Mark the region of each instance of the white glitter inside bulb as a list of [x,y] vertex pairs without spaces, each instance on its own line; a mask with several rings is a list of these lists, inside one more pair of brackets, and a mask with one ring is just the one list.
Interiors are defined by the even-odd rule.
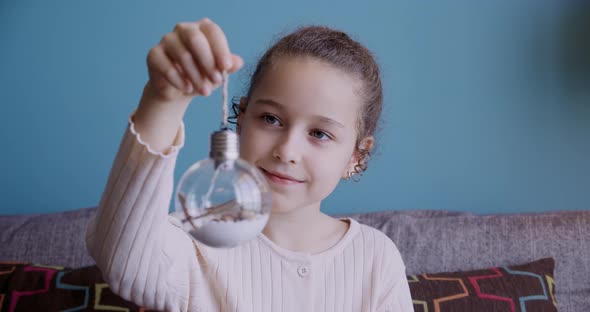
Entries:
[[258,215],[251,219],[244,219],[239,221],[227,220],[229,221],[217,220],[210,221],[196,228],[191,227],[187,229],[189,234],[199,241],[211,247],[224,248],[228,248],[237,246],[244,242],[248,241],[254,238],[262,231],[268,220],[269,216],[268,214]]

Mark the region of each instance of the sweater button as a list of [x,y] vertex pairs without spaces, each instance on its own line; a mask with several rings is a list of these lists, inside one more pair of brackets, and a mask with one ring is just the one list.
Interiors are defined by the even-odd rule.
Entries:
[[305,277],[305,276],[309,275],[310,270],[307,266],[303,265],[301,266],[299,266],[297,271],[298,273],[301,277]]

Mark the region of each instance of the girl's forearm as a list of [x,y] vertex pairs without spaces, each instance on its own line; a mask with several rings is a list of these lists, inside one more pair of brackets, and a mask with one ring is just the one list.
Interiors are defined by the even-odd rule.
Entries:
[[192,99],[190,96],[178,101],[167,101],[159,99],[155,96],[148,82],[145,87],[137,110],[133,118],[137,132],[141,135],[142,140],[148,144],[151,148],[157,152],[165,152],[173,143],[186,110]]

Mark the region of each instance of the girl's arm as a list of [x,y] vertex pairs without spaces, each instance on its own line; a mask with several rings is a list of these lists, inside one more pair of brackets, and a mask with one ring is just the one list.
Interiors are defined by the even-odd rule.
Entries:
[[133,117],[136,131],[141,134],[141,139],[151,148],[154,153],[167,153],[169,148],[174,148],[174,140],[184,129],[180,129],[184,115],[190,103],[193,98],[189,96],[181,96],[173,100],[162,99],[153,88],[149,81],[144,87],[143,94],[136,112]]
[[[191,295],[198,293],[197,286],[201,286],[204,276],[201,270],[206,260],[204,255],[196,256],[200,252],[184,232],[168,221],[168,209],[173,188],[173,174],[177,156],[184,143],[184,126],[181,118],[171,138],[159,134],[149,126],[157,123],[145,122],[143,130],[151,138],[149,143],[144,140],[143,134],[137,131],[135,122],[139,109],[129,119],[129,123],[112,166],[105,189],[102,195],[96,215],[89,226],[86,237],[88,250],[113,292],[144,307],[157,310],[176,311],[186,310],[191,300]],[[167,117],[171,120],[175,118],[172,114]],[[150,116],[144,112],[143,116]]]
[[410,291],[405,271],[405,269],[389,274],[388,278],[390,278],[389,283],[387,283],[385,288],[386,292],[382,294],[382,306],[376,311],[381,312],[413,312],[414,310]]
[[174,168],[178,152],[184,142],[183,116],[191,100],[198,95],[207,96],[222,83],[221,70],[231,74],[243,66],[242,58],[230,52],[226,37],[220,27],[209,19],[205,18],[197,22],[186,22],[177,24],[172,32],[166,34],[159,43],[150,49],[147,60],[149,78],[137,111],[132,116],[116,156],[94,220],[90,224],[87,233],[87,247],[113,292],[142,306],[159,310],[175,311],[191,309],[207,292],[209,286],[201,286],[209,280],[204,277],[205,262],[210,262],[206,246],[197,247],[182,230],[168,221],[168,209],[173,189]]
[[380,277],[382,277],[379,289],[378,300],[378,305],[377,312],[413,312],[414,309],[406,273],[405,265],[400,253],[395,244],[391,239],[383,234],[383,254]]

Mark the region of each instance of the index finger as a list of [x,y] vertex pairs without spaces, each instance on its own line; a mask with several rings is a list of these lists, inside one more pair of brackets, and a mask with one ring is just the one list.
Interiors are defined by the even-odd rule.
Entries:
[[210,44],[212,52],[216,62],[218,68],[222,70],[228,70],[232,68],[233,62],[229,48],[226,36],[222,30],[218,25],[211,21],[207,20],[200,25],[201,30],[207,38]]

